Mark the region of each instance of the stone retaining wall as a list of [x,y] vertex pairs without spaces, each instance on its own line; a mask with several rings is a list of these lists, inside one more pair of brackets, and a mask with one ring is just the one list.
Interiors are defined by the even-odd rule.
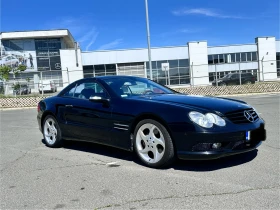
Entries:
[[[194,95],[207,95],[211,96],[220,95],[227,95],[242,94],[259,93],[280,92],[280,82],[272,82],[268,83],[258,83],[250,85],[227,86],[223,87],[205,86],[194,87],[182,88],[176,88],[175,90],[179,92]],[[0,108],[7,108],[28,107],[36,107],[39,101],[47,97],[42,97],[36,96],[38,97],[26,97],[0,98]]]

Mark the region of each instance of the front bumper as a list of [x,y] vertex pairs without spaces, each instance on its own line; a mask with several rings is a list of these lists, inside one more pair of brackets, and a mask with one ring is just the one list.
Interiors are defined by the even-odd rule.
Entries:
[[247,148],[239,150],[232,150],[214,151],[196,152],[189,152],[179,151],[178,150],[177,155],[179,159],[190,160],[207,160],[216,159],[228,156],[244,153],[249,152],[254,150],[262,144],[262,142],[260,142],[253,146],[247,146]]
[[[208,159],[215,159],[223,157],[252,151],[261,145],[261,142],[266,140],[266,131],[264,127],[264,123],[261,121],[253,128],[244,126],[245,131],[225,132],[180,132],[174,133],[175,145],[177,149],[177,155],[179,159],[203,160]],[[250,138],[246,137],[247,131],[250,131]],[[216,142],[220,144],[219,148],[214,147]]]

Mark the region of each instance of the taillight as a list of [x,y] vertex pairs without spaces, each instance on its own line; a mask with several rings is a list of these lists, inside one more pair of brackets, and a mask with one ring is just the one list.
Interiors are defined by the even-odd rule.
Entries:
[[37,108],[37,112],[40,112],[41,108],[40,110],[40,104],[38,102]]

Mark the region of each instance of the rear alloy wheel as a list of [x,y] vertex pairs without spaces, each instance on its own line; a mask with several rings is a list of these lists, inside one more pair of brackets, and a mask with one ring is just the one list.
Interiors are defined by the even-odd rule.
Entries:
[[61,131],[59,126],[56,120],[52,115],[48,115],[45,119],[44,121],[43,128],[43,133],[45,142],[47,146],[52,147],[56,147],[60,146],[62,141],[61,136]]
[[137,155],[144,164],[150,167],[156,168],[160,168],[165,167],[171,164],[174,160],[175,155],[174,154],[174,148],[172,140],[168,132],[164,126],[155,120],[148,119],[140,121],[136,127],[134,134],[134,149]]
[[226,83],[222,82],[221,84],[220,82],[220,86],[226,86]]

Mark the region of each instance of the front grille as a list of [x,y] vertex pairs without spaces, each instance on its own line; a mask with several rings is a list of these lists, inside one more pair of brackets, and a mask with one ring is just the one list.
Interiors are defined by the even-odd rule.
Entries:
[[[252,109],[245,109],[232,112],[229,112],[224,115],[232,122],[236,124],[241,124],[254,122],[258,120],[259,118],[258,114],[256,113],[254,109],[250,108]],[[246,118],[244,112],[246,111],[252,116],[251,121]]]

